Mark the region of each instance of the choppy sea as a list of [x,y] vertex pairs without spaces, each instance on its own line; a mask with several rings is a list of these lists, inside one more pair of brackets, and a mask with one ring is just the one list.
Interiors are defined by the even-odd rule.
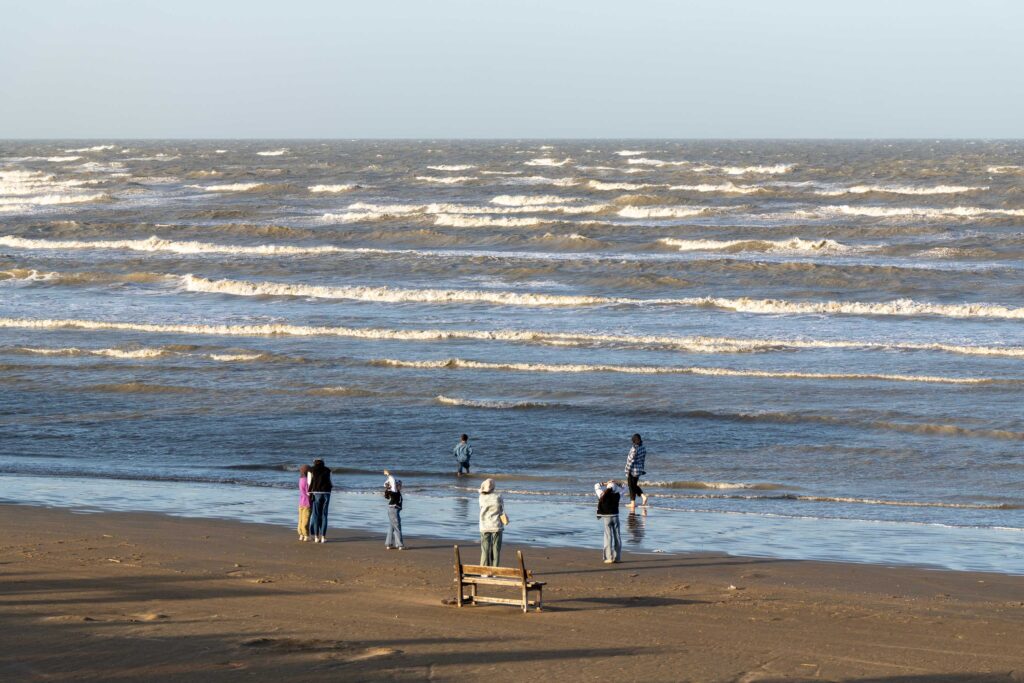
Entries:
[[[713,550],[739,554],[1024,572],[1024,141],[236,141],[0,141],[0,500],[93,510],[140,510],[291,524],[297,466],[320,456],[335,470],[332,525],[384,529],[381,469],[390,468],[406,483],[406,535],[475,537],[475,490],[483,476],[495,476],[513,520],[505,542],[600,547],[592,485],[622,472],[631,433],[642,432],[647,446],[648,513],[623,516],[627,551]],[[457,480],[451,449],[462,431],[472,435],[474,478]]]

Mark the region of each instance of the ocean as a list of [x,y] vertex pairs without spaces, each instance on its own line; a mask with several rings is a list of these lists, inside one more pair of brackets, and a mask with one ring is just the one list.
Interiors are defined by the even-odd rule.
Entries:
[[[1024,574],[1024,142],[1018,141],[0,141],[0,500],[95,510],[143,510],[290,525],[295,515],[297,466],[321,457],[335,470],[331,525],[385,531],[382,469],[392,469],[406,484],[406,537],[475,538],[475,490],[484,476],[495,477],[512,519],[505,542],[601,548],[592,484],[622,474],[631,434],[642,433],[647,447],[648,512],[623,516],[626,552],[708,551],[760,556],[916,565]],[[458,480],[451,451],[463,431],[472,436],[474,476]]]

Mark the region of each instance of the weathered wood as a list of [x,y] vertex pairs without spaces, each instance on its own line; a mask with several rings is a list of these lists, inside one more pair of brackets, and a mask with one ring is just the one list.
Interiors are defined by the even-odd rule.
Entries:
[[509,567],[495,567],[475,565],[462,565],[462,570],[463,574],[491,575],[492,576],[520,579],[522,575],[520,569]]
[[454,545],[456,579],[458,583],[457,588],[457,605],[462,608],[463,604],[463,573],[460,555],[459,546]]
[[[487,585],[506,586],[517,588],[521,587],[522,583],[519,579],[488,577],[477,577],[464,575],[461,580],[463,585],[483,584]],[[531,587],[540,585],[544,585],[544,582],[528,581],[527,585]]]
[[[457,603],[460,607],[467,603],[474,604],[503,604],[520,606],[526,613],[531,605],[540,611],[542,607],[542,589],[546,582],[532,580],[533,574],[526,569],[522,551],[517,551],[518,568],[512,567],[496,567],[462,564],[459,549],[457,544],[454,548],[455,556],[455,580],[457,591]],[[479,585],[493,585],[520,589],[521,597],[516,599],[491,597],[477,595]],[[537,600],[529,600],[530,591],[537,591]],[[469,587],[469,596],[464,594],[465,587]]]

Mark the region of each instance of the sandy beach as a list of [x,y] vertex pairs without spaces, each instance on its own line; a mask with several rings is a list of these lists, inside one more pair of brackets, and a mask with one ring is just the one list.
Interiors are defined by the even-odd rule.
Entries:
[[[408,550],[387,552],[376,534],[335,531],[327,545],[298,544],[289,528],[125,513],[77,514],[62,510],[0,505],[0,633],[0,679],[6,681],[221,680],[521,680],[543,676],[557,680],[741,681],[802,680],[979,681],[1024,680],[1024,578],[1004,575],[705,555],[625,555],[622,565],[602,565],[598,549],[523,548],[527,563],[547,585],[544,612],[526,614],[500,606],[455,608],[441,603],[452,596],[452,541],[410,539]],[[472,562],[478,547],[467,538],[467,555]],[[515,546],[504,548],[503,564],[513,557]]]

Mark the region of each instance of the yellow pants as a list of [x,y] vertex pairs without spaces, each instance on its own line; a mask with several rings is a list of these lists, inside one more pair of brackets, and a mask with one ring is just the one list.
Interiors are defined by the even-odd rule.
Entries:
[[311,512],[311,507],[299,507],[299,518],[297,528],[298,533],[300,537],[308,536],[308,532]]

